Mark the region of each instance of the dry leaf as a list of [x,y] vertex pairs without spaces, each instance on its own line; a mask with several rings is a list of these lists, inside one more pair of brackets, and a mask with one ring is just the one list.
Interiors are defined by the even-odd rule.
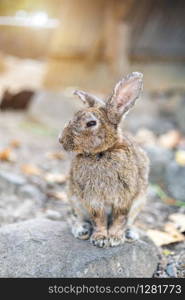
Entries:
[[175,147],[179,144],[181,137],[180,133],[178,132],[180,131],[174,130],[170,130],[170,131],[164,134],[159,137],[158,141],[161,146],[166,148],[171,149]]
[[162,250],[163,255],[168,256],[174,254],[174,252],[173,252],[168,249],[163,249],[163,252]]
[[164,203],[168,204],[169,205],[176,205],[177,201],[176,199],[168,197],[164,198],[163,199]]
[[48,192],[47,195],[48,197],[52,197],[58,200],[60,200],[64,202],[68,202],[66,193],[62,192],[57,192],[59,191],[55,192]]
[[61,184],[65,182],[67,178],[67,176],[63,174],[49,173],[44,176],[45,180],[49,183],[56,183]]
[[185,240],[185,236],[178,231],[173,224],[169,223],[167,223],[166,225],[165,223],[164,231],[149,229],[147,232],[148,235],[153,241],[157,246],[161,246],[166,245],[173,243],[180,242]]
[[50,152],[46,154],[47,158],[51,159],[55,159],[62,160],[64,159],[64,153],[62,152]]
[[13,153],[11,148],[7,148],[1,151],[0,152],[0,159],[1,161],[5,161],[14,162],[16,159],[15,154]]
[[164,229],[166,232],[171,234],[175,237],[179,236],[179,238],[181,234],[180,233],[177,229],[174,223],[170,222],[168,222],[164,225]]
[[176,228],[181,232],[185,232],[185,215],[183,214],[177,213],[173,213],[175,214],[171,214],[169,217],[169,220],[173,222]]
[[41,175],[42,172],[41,169],[40,169],[36,166],[29,164],[24,164],[26,165],[22,165],[21,169],[24,174],[29,175],[37,175],[37,176]]
[[179,150],[177,151],[176,151],[175,155],[175,159],[178,164],[182,166],[185,166],[185,151],[183,150]]
[[10,147],[15,148],[19,148],[21,144],[21,142],[20,141],[15,139],[14,141],[13,139],[10,143]]

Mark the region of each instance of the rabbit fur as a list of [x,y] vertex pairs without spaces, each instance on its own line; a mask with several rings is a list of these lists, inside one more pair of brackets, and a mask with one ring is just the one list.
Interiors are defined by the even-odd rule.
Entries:
[[143,75],[138,72],[133,72],[117,83],[111,96],[105,101],[83,91],[75,91],[74,94],[78,96],[83,102],[88,104],[87,107],[77,112],[74,117],[64,129],[58,140],[66,151],[76,152],[76,155],[72,162],[69,179],[69,200],[71,204],[72,214],[70,218],[70,222],[73,235],[77,238],[82,239],[90,239],[91,243],[99,247],[116,246],[124,242],[126,230],[130,228],[134,220],[144,203],[148,183],[149,161],[145,153],[128,133],[122,133],[120,127],[120,123],[122,119],[133,106],[139,97],[142,90],[143,82]]

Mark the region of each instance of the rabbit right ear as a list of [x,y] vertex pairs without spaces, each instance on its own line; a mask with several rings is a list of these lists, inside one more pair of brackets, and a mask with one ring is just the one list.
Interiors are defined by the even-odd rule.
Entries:
[[125,115],[135,103],[137,98],[138,98],[142,89],[142,82],[143,74],[138,72],[134,72],[124,78],[119,82],[117,84],[114,89],[113,94],[108,100],[106,106],[107,114],[110,121],[114,124],[118,124],[120,121],[123,115]]

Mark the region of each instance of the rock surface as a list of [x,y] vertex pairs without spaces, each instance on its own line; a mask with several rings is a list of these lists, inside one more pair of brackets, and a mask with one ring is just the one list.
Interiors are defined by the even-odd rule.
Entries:
[[181,201],[185,201],[185,167],[183,166],[178,165],[175,161],[172,161],[168,166],[168,167],[166,170],[165,178],[165,182],[166,188],[170,196],[176,199]]
[[149,179],[151,183],[159,184],[164,182],[166,174],[166,170],[167,170],[169,165],[173,158],[173,153],[169,150],[161,147],[155,146],[148,146],[146,147],[145,148],[145,152],[146,151],[150,160],[150,172]]
[[4,171],[0,171],[0,188],[3,189],[4,187],[10,191],[14,192],[21,186],[26,182],[24,178],[18,175],[8,172]]
[[176,119],[177,124],[182,133],[185,134],[185,98],[183,102],[182,103],[182,104],[177,112],[175,113]]
[[119,247],[104,249],[100,249],[93,246],[87,241],[75,240],[64,223],[40,218],[11,225],[3,226],[0,230],[0,277],[91,277],[97,277],[101,278],[105,277],[152,277],[158,262],[158,257],[156,248],[152,242],[145,236],[142,240],[131,243],[126,243]]

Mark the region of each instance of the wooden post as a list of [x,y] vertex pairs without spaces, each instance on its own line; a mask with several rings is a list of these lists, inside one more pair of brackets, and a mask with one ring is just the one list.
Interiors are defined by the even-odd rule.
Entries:
[[127,26],[123,23],[122,14],[120,14],[120,0],[63,0],[59,8],[61,12],[60,17],[61,25],[57,28],[52,40],[49,53],[48,67],[44,82],[45,86],[51,88],[64,88],[68,86],[72,86],[91,89],[105,90],[111,85],[120,77],[125,73],[128,66],[127,51],[127,46],[128,30]]

